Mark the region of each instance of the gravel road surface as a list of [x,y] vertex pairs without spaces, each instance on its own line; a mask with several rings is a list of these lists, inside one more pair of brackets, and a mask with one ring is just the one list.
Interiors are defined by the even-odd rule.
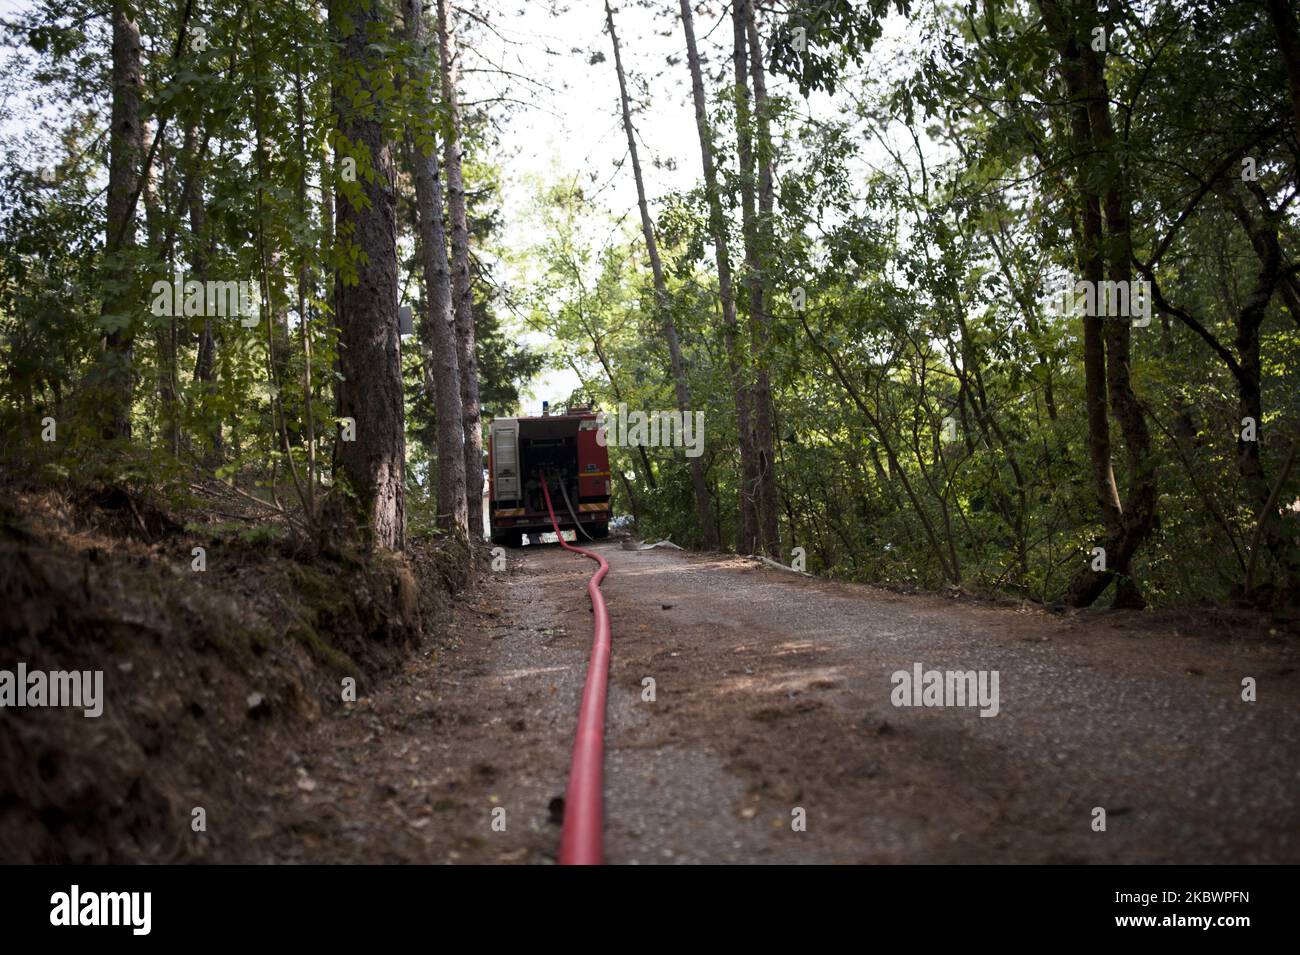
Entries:
[[[1159,862],[1300,862],[1300,645],[1256,618],[1207,611],[1175,617],[1098,612],[1071,615],[827,582],[767,568],[743,559],[664,550],[629,551],[612,542],[598,546],[613,567],[604,587],[612,619],[613,646],[606,744],[606,854],[608,863]],[[584,584],[595,565],[550,544],[517,550],[472,603],[460,605],[441,642],[342,714],[324,721],[299,752],[286,754],[284,778],[274,788],[263,825],[267,858],[283,861],[548,862],[555,858],[569,752],[590,641],[591,617]],[[997,715],[982,717],[979,705],[895,707],[891,674],[922,670],[998,672]],[[1257,702],[1241,698],[1246,677],[1255,679]]]

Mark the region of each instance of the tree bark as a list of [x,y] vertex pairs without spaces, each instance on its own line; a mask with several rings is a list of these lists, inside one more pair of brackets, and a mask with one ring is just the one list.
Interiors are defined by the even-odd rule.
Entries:
[[752,553],[756,550],[757,530],[757,503],[750,490],[757,484],[757,468],[754,460],[748,392],[738,344],[739,333],[730,262],[729,244],[719,191],[700,63],[693,25],[693,15],[689,0],[680,0],[680,11],[687,44],[687,53],[709,210],[709,221],[717,265],[726,352],[737,419],[738,442],[741,461],[740,515],[737,548],[740,553]]
[[[418,209],[421,259],[424,283],[424,308],[420,314],[419,332],[424,352],[424,383],[436,417],[437,473],[437,507],[439,524],[464,537],[469,534],[469,516],[466,491],[464,412],[461,398],[458,347],[447,251],[442,189],[436,148],[426,152],[414,135],[410,142]],[[426,65],[425,33],[421,0],[404,0],[407,36],[419,64],[412,69],[412,84],[417,96],[428,97],[431,92],[429,71]]]
[[[757,165],[758,176],[757,217],[747,235],[746,259],[749,276],[751,355],[754,366],[753,402],[754,414],[754,451],[757,474],[757,500],[758,532],[762,549],[772,558],[781,559],[775,465],[776,460],[768,353],[770,334],[770,316],[767,306],[766,288],[773,245],[772,239],[774,195],[773,153],[770,126],[770,108],[753,0],[736,0],[732,16],[744,22],[736,26],[736,45],[742,52],[736,63],[738,98],[744,94],[746,65],[752,77],[756,136],[751,136],[751,154]],[[752,174],[742,172],[742,181],[748,186],[752,181]],[[743,53],[747,45],[749,54],[747,65]]]
[[[172,316],[152,316],[154,326],[152,330],[157,358],[155,380],[159,401],[159,420],[168,451],[174,458],[180,454],[180,439],[176,372],[177,354],[177,323],[174,308]],[[159,178],[165,194],[167,188],[166,165],[166,144],[158,157],[165,174],[156,178],[153,164],[148,162],[142,173],[142,199],[145,211],[145,228],[148,248],[161,271],[170,279],[172,249],[171,236],[166,234],[158,189]],[[142,143],[148,139],[149,122],[142,123]]]
[[[1117,552],[1114,557],[1117,586],[1113,607],[1141,608],[1145,606],[1130,561],[1155,527],[1157,500],[1157,486],[1149,433],[1144,412],[1131,384],[1131,322],[1125,317],[1112,317],[1106,328],[1107,374],[1108,396],[1124,440],[1128,491],[1120,536],[1113,542]],[[1103,208],[1105,220],[1107,271],[1108,280],[1131,288],[1133,276],[1133,248],[1131,231],[1131,194],[1127,169],[1110,115],[1110,100],[1102,56],[1083,43],[1080,47],[1093,147],[1105,165]],[[1112,32],[1107,23],[1107,36]]]
[[[691,399],[681,351],[652,219],[649,210],[630,109],[626,79],[622,64],[620,47],[615,27],[612,9],[606,0],[605,7],[619,85],[622,116],[636,185],[642,230],[653,275],[656,311],[668,348],[678,410],[684,414],[691,413]],[[689,458],[692,484],[698,523],[704,537],[704,547],[713,549],[719,546],[711,513],[709,495],[702,456]]]
[[[1131,559],[1154,527],[1156,512],[1156,484],[1145,417],[1130,382],[1130,325],[1126,317],[1084,316],[1085,383],[1090,453],[1104,527],[1105,571],[1092,571],[1091,560],[1076,572],[1067,588],[1066,601],[1073,606],[1090,606],[1114,580],[1118,581],[1114,606],[1135,607],[1145,605],[1131,571]],[[1077,167],[1075,188],[1082,207],[1082,233],[1078,239],[1082,278],[1095,289],[1094,305],[1100,305],[1102,279],[1128,283],[1132,278],[1131,203],[1127,179],[1110,116],[1109,96],[1101,59],[1084,39],[1098,19],[1095,0],[1082,9],[1082,17],[1055,0],[1038,0],[1061,58],[1069,96],[1072,145]],[[1107,402],[1113,407],[1125,443],[1129,501],[1122,503],[1112,470]]]
[[[374,105],[357,107],[343,97],[336,97],[339,136],[352,148],[369,152],[372,172],[356,179],[365,201],[356,205],[344,189],[337,196],[337,225],[339,240],[355,244],[360,250],[355,281],[336,281],[336,304],[339,329],[339,365],[342,376],[338,386],[340,415],[355,422],[354,440],[338,439],[337,458],[340,473],[353,500],[352,510],[367,543],[396,551],[404,548],[404,471],[405,449],[403,396],[396,309],[398,296],[394,183],[391,150],[382,119]],[[383,54],[372,49],[391,28],[388,10],[376,0],[332,0],[330,11],[331,28],[341,51],[341,69],[374,97],[377,75],[388,69]],[[341,27],[345,18],[351,21],[350,33]]]
[[[322,262],[333,262],[336,248],[336,223],[335,168],[329,150],[322,150],[319,162],[321,242]],[[327,277],[322,283],[321,296],[323,300],[325,314],[329,317],[335,336],[331,369],[336,381],[339,370],[337,351],[337,310],[335,298],[337,282]],[[337,441],[331,445],[331,458],[329,464],[329,473],[332,481],[336,473],[337,463]],[[336,388],[331,388],[331,396],[334,404],[333,413],[338,416],[338,396]],[[316,387],[321,388],[327,376],[319,376]],[[317,399],[323,398],[323,394],[317,393]]]
[[[213,251],[206,224],[206,210],[203,196],[205,180],[201,150],[196,143],[196,129],[192,126],[186,129],[183,151],[190,168],[186,174],[190,185],[187,200],[191,236],[191,247],[189,254],[192,275],[198,282],[208,281],[208,265]],[[200,419],[207,424],[207,447],[203,456],[208,466],[214,468],[219,464],[223,453],[222,422],[214,413],[212,407],[216,392],[216,338],[211,317],[205,316],[199,338],[194,375],[200,384],[199,393]]]
[[[297,250],[298,263],[297,282],[297,305],[299,340],[303,364],[301,380],[305,445],[307,462],[305,509],[310,523],[314,528],[317,518],[316,495],[316,481],[317,469],[316,424],[313,400],[313,356],[312,325],[308,300],[312,277],[310,263],[310,249],[299,243]],[[299,154],[295,187],[296,197],[296,211],[300,221],[306,223],[309,218],[307,192],[308,158],[303,50],[300,41],[295,48],[295,107],[296,135]]]
[[[1091,150],[1090,118],[1084,98],[1079,42],[1072,23],[1056,3],[1039,2],[1060,55],[1068,92],[1071,147],[1075,155],[1075,185],[1080,211],[1076,243],[1080,278],[1098,288],[1105,275],[1100,197],[1090,175],[1087,157]],[[1107,541],[1118,534],[1122,516],[1122,508],[1111,462],[1104,331],[1101,317],[1087,314],[1082,318],[1085,397],[1091,472]],[[1110,583],[1111,573],[1092,571],[1090,562],[1075,573],[1067,587],[1065,602],[1072,606],[1089,606]]]
[[1262,427],[1262,367],[1260,330],[1275,290],[1287,290],[1282,271],[1283,256],[1279,238],[1280,209],[1270,209],[1263,190],[1249,187],[1260,209],[1259,217],[1252,213],[1242,195],[1247,189],[1239,184],[1229,183],[1219,188],[1250,240],[1261,263],[1256,282],[1238,311],[1235,345],[1238,357],[1239,416],[1253,418],[1256,423],[1256,441],[1245,441],[1238,430],[1238,469],[1258,509],[1256,542],[1252,547],[1250,568],[1243,588],[1248,595],[1254,587],[1260,540],[1276,560],[1287,591],[1293,592],[1300,577],[1300,550],[1295,539],[1276,526],[1274,507],[1282,485],[1266,481],[1260,448],[1264,438]]
[[482,428],[471,291],[467,213],[462,169],[463,127],[458,90],[459,70],[450,0],[438,0],[438,29],[441,89],[445,107],[448,111],[449,131],[445,144],[445,160],[449,217],[451,221],[451,255],[453,304],[457,336],[464,438],[465,471],[468,520],[472,539],[481,538],[483,523],[482,501],[483,493]]
[[125,257],[135,245],[134,201],[142,173],[144,131],[140,115],[142,84],[140,30],[126,0],[114,0],[111,15],[112,45],[112,100],[109,139],[105,264],[105,291],[100,314],[108,327],[104,339],[104,351],[95,377],[96,391],[102,399],[97,406],[101,431],[105,438],[130,437],[134,338],[134,304],[129,288],[132,271]]
[[1245,190],[1238,184],[1227,184],[1218,189],[1249,239],[1260,261],[1257,281],[1237,312],[1234,346],[1237,354],[1236,377],[1239,395],[1239,418],[1251,417],[1256,423],[1256,441],[1243,440],[1238,426],[1238,470],[1259,505],[1264,504],[1270,492],[1260,457],[1262,434],[1262,365],[1260,329],[1275,291],[1279,287],[1283,260],[1278,235],[1278,215],[1268,208],[1262,191],[1255,193],[1263,216],[1257,218],[1250,210],[1241,194]]

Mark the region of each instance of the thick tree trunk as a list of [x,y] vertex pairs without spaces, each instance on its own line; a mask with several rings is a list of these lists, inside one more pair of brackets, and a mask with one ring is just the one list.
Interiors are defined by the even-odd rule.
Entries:
[[131,270],[124,258],[135,245],[133,201],[142,172],[144,132],[140,116],[142,83],[140,30],[126,0],[114,0],[111,16],[112,42],[112,100],[109,139],[105,265],[105,293],[100,312],[107,326],[103,353],[95,378],[101,432],[106,438],[129,437],[132,392],[135,303],[129,289]]
[[[619,84],[622,115],[637,191],[642,230],[652,271],[658,317],[668,348],[678,410],[684,414],[691,412],[691,398],[683,360],[652,219],[650,215],[631,115],[626,79],[622,64],[620,47],[610,4],[606,2],[605,7]],[[719,546],[711,513],[709,495],[702,456],[689,458],[698,525],[704,535],[704,546],[710,550]]]
[[[735,0],[734,17],[744,23],[737,23],[735,41],[741,53],[736,62],[738,95],[744,94],[746,66],[752,76],[756,135],[752,139],[752,154],[757,163],[758,210],[753,229],[746,232],[746,258],[749,275],[751,353],[754,366],[753,402],[754,414],[754,450],[757,473],[757,498],[758,532],[762,549],[771,557],[779,560],[781,556],[775,463],[776,459],[768,353],[770,334],[770,316],[767,306],[766,288],[773,245],[772,239],[774,194],[773,154],[770,124],[770,114],[761,44],[756,25],[753,0]],[[753,181],[750,173],[741,173],[746,186]],[[749,55],[747,65],[742,51],[747,46]]]
[[[368,150],[374,175],[356,179],[366,201],[357,206],[342,189],[337,196],[338,232],[341,240],[354,244],[361,253],[355,282],[336,282],[336,304],[339,329],[339,365],[342,376],[338,386],[340,416],[354,420],[353,440],[341,433],[337,445],[337,465],[353,502],[353,513],[369,543],[398,551],[404,547],[404,410],[396,309],[398,294],[393,164],[382,117],[372,110],[356,110],[345,97],[336,97],[340,136],[352,147]],[[341,50],[341,70],[373,95],[377,76],[387,69],[383,54],[372,49],[390,28],[389,12],[378,0],[332,0],[331,27]],[[346,16],[354,27],[345,37],[340,21]]]
[[[758,347],[757,320],[754,309],[756,297],[761,302],[762,289],[759,285],[757,243],[755,215],[755,170],[747,62],[747,38],[744,20],[744,0],[733,0],[732,6],[735,121],[740,192],[743,257],[744,263],[740,278],[747,295],[750,356],[752,362]],[[759,474],[756,449],[753,468],[743,469],[742,499],[753,501],[754,512],[752,528],[754,539],[747,552],[755,552],[765,549],[761,529],[763,515],[759,489]],[[746,384],[746,403],[753,411],[755,394],[752,384]],[[754,435],[751,430],[746,437],[753,447]]]
[[[1130,561],[1155,527],[1157,500],[1156,476],[1145,414],[1131,384],[1131,316],[1111,317],[1106,333],[1108,396],[1125,443],[1127,490],[1121,535],[1115,542],[1114,567],[1118,580],[1114,607],[1140,608],[1145,606]],[[1101,57],[1087,45],[1080,46],[1093,146],[1106,166],[1104,206],[1108,280],[1131,289],[1133,252],[1131,229],[1131,196],[1126,168],[1110,114],[1110,100]]]
[[481,417],[472,302],[467,214],[462,169],[463,140],[462,119],[458,96],[458,55],[456,51],[450,0],[438,0],[438,29],[441,89],[444,103],[449,115],[449,133],[444,144],[449,216],[451,221],[451,256],[453,305],[457,336],[463,422],[466,489],[469,526],[472,540],[482,537],[483,459]]
[[680,0],[681,16],[687,44],[687,53],[709,210],[709,222],[714,244],[718,275],[728,367],[736,410],[738,439],[741,462],[740,518],[738,531],[737,548],[740,553],[752,553],[756,550],[757,530],[757,502],[751,491],[757,484],[757,468],[754,460],[748,392],[738,341],[739,333],[730,262],[729,244],[718,184],[701,69],[693,25],[693,15],[689,0]]
[[[436,149],[422,149],[418,137],[411,137],[411,151],[418,207],[421,261],[424,281],[424,306],[418,327],[424,350],[425,388],[435,409],[436,425],[438,522],[460,535],[469,535],[469,522],[466,489],[464,425],[456,331],[444,221],[442,188]],[[418,97],[429,97],[431,93],[424,41],[425,31],[420,0],[404,0],[407,35],[419,64],[413,69],[412,84]]]
[[[1128,317],[1084,316],[1085,385],[1091,458],[1104,527],[1105,570],[1093,571],[1091,559],[1074,575],[1067,588],[1066,602],[1076,607],[1093,604],[1113,579],[1118,580],[1115,606],[1138,607],[1144,603],[1130,569],[1133,556],[1154,527],[1156,512],[1156,484],[1145,417],[1130,384],[1130,326]],[[1131,199],[1110,116],[1108,95],[1102,61],[1085,40],[1097,18],[1095,1],[1078,16],[1078,7],[1042,0],[1039,4],[1061,57],[1069,96],[1072,143],[1077,162],[1076,189],[1082,208],[1082,233],[1079,239],[1082,278],[1093,285],[1095,310],[1100,311],[1102,279],[1128,284],[1132,277]],[[1112,470],[1107,401],[1114,409],[1125,443],[1129,500],[1122,504]]]
[[[1075,26],[1057,4],[1041,0],[1040,5],[1061,58],[1069,99],[1071,139],[1076,164],[1075,181],[1080,212],[1080,232],[1076,237],[1080,278],[1098,288],[1105,274],[1102,234],[1101,200],[1090,174],[1091,126],[1083,91],[1084,83]],[[1107,544],[1118,535],[1122,519],[1122,508],[1111,462],[1104,330],[1101,316],[1087,314],[1082,318],[1085,397],[1091,470]],[[1089,606],[1107,588],[1113,576],[1109,570],[1093,571],[1091,559],[1073,575],[1066,589],[1065,602],[1072,606]]]

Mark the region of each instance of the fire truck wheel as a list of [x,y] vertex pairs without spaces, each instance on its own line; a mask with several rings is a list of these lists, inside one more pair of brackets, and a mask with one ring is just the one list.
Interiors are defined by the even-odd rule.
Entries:
[[598,523],[590,526],[590,534],[593,539],[604,539],[608,538],[609,532],[609,527],[608,523]]

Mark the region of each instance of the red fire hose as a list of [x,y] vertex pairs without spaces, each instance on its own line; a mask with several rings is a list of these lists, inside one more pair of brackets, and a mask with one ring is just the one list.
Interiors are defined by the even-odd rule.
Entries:
[[573,546],[564,541],[554,513],[544,473],[542,486],[552,526],[561,546],[565,549],[597,561],[599,568],[587,584],[594,620],[594,636],[579,714],[566,795],[559,858],[560,864],[600,864],[602,860],[603,830],[603,740],[609,662],[611,649],[610,623],[600,584],[610,568],[605,559],[593,551]]

